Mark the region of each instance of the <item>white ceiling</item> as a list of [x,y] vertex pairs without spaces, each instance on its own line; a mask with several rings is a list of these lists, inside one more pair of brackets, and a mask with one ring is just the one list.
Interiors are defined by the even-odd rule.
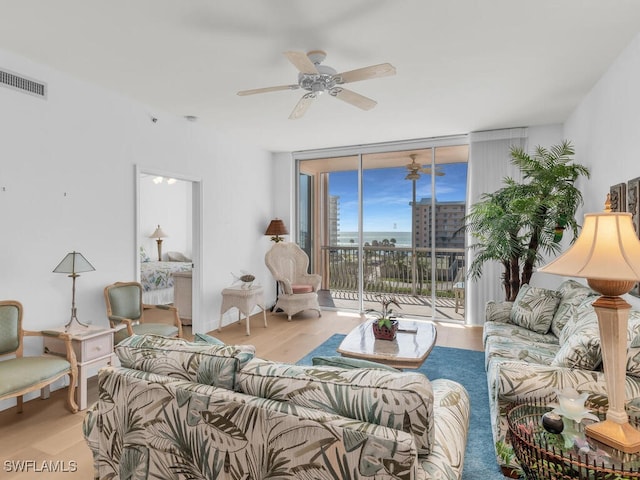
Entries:
[[[640,28],[640,0],[341,0],[0,0],[0,49],[19,54],[143,102],[161,122],[162,112],[198,116],[198,121],[272,151],[289,151],[466,133],[470,131],[563,122]],[[287,119],[302,94],[300,89],[240,97],[237,90],[296,83],[298,73],[281,53],[288,50],[322,49],[328,53],[325,63],[340,72],[385,62],[395,65],[398,75],[349,84],[350,89],[379,101],[374,109],[366,112],[326,95],[316,100],[302,120]]]

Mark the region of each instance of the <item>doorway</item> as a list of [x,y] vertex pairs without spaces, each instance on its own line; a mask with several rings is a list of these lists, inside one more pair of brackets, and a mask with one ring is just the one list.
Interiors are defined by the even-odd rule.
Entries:
[[183,325],[191,325],[194,333],[200,330],[201,272],[201,204],[202,200],[200,180],[176,173],[143,168],[136,166],[136,225],[135,264],[136,278],[143,286],[143,302],[151,304],[172,304],[177,306]]

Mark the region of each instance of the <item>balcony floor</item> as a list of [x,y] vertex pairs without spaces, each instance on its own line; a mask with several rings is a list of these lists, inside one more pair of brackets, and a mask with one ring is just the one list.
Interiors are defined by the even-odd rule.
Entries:
[[[430,297],[401,294],[392,294],[398,301],[401,309],[396,312],[405,317],[431,319],[433,314],[433,308]],[[341,290],[321,290],[319,293],[319,302],[321,307],[325,308],[358,311],[359,306],[357,296],[357,292]],[[450,320],[464,322],[464,305],[459,306],[457,314],[455,311],[455,299],[446,297],[437,297],[435,307],[435,320]],[[365,310],[371,308],[376,310],[380,308],[380,304],[375,293],[365,293],[364,306]]]

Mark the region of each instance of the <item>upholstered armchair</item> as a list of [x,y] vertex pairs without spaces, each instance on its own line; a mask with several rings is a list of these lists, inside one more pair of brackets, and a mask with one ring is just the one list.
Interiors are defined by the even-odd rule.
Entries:
[[[13,358],[0,361],[0,401],[11,398],[17,398],[17,413],[23,413],[23,395],[36,390],[41,390],[41,398],[48,398],[50,384],[68,374],[69,380],[67,402],[69,410],[74,413],[79,410],[74,398],[77,374],[77,368],[76,359],[69,335],[64,333],[30,331],[22,329],[23,308],[20,302],[9,300],[0,302],[0,356],[12,356]],[[24,337],[31,336],[44,336],[46,335],[56,336],[63,339],[66,345],[66,357],[51,355],[24,356]]]
[[[124,339],[134,334],[140,335],[153,334],[169,337],[182,337],[182,327],[177,310],[174,306],[162,305],[148,305],[142,303],[142,285],[137,282],[117,282],[104,288],[104,294],[108,317],[111,327],[116,329],[113,342],[117,344]],[[171,319],[171,323],[152,323],[145,320],[145,312],[153,309],[159,309],[167,312],[166,317]]]
[[290,322],[292,315],[308,309],[316,310],[321,317],[317,294],[322,280],[321,275],[308,273],[309,259],[307,255],[297,244],[290,242],[280,242],[275,244],[265,255],[265,263],[278,284],[278,296],[274,311],[280,309],[286,313]]

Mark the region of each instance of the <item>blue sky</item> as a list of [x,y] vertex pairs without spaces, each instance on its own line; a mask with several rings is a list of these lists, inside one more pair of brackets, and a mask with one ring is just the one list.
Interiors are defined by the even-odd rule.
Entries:
[[[375,232],[411,231],[411,216],[412,182],[405,179],[407,171],[405,167],[365,170],[363,178],[364,212],[364,231]],[[329,186],[330,194],[340,196],[340,231],[356,231],[358,223],[357,186],[357,171],[347,171],[345,172],[334,172],[330,174]],[[439,168],[445,175],[436,177],[436,197],[438,201],[464,201],[466,193],[467,163],[439,164]],[[416,201],[431,196],[431,176],[423,174],[416,184]]]

